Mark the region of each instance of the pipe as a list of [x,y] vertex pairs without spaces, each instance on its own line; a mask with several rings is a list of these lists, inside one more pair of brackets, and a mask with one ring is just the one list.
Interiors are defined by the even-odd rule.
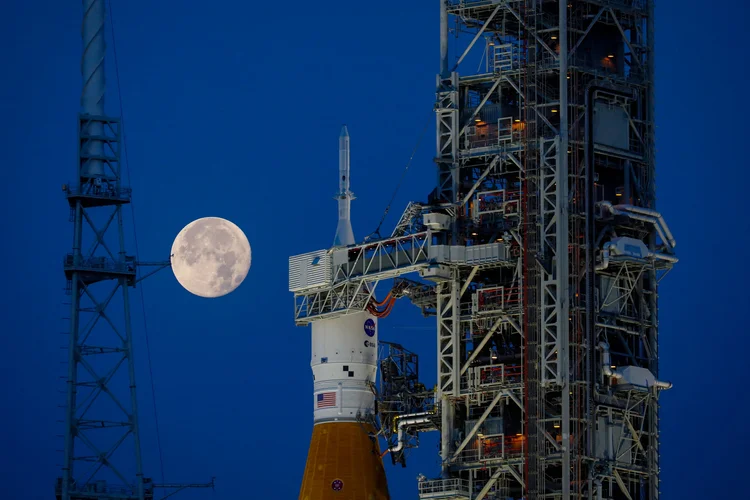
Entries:
[[668,245],[671,250],[676,243],[672,235],[662,217],[658,212],[629,205],[621,205],[613,206],[611,202],[607,201],[602,201],[597,204],[607,209],[612,215],[624,215],[633,219],[638,220],[652,224],[655,228],[663,242]]
[[620,204],[615,206],[615,208],[645,215],[656,218],[660,226],[662,227],[670,245],[673,249],[676,245],[676,242],[673,236],[661,214],[654,210],[631,205]]
[[677,263],[679,260],[677,257],[670,255],[660,253],[650,252],[649,257],[673,263]]
[[619,213],[627,216],[632,219],[652,224],[656,230],[663,242],[665,242],[671,249],[672,247],[661,227],[658,223],[658,219],[652,217],[634,213],[628,212],[619,212]]
[[665,389],[663,390],[671,389],[674,385],[670,382],[666,381],[655,380],[654,382],[654,386],[660,389]]
[[604,244],[602,251],[602,262],[595,265],[595,271],[599,271],[607,269],[609,264],[610,252],[610,248],[612,244],[611,241]]
[[618,379],[622,379],[623,375],[617,370],[611,368],[611,359],[608,342],[601,341],[598,346],[603,351],[602,362],[602,372],[605,376]]
[[402,416],[397,426],[398,432],[398,442],[395,447],[387,449],[382,455],[383,457],[387,452],[396,453],[403,449],[405,441],[404,438],[404,429],[406,426],[431,422],[429,416],[433,415],[429,412],[424,412]]

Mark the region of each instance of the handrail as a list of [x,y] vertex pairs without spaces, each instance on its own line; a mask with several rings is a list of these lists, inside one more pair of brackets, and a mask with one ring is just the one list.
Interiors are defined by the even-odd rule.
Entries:
[[97,191],[95,187],[92,187],[91,191],[82,189],[80,186],[71,186],[67,184],[63,186],[63,190],[68,197],[73,196],[88,196],[102,198],[107,198],[128,199],[132,194],[132,188],[128,187],[121,187],[109,186],[105,189],[101,189]]
[[130,273],[135,274],[136,270],[136,266],[135,257],[131,256],[126,256],[124,262],[115,261],[108,257],[96,256],[91,256],[87,257],[79,256],[69,253],[64,256],[63,263],[65,269],[83,269],[101,271],[112,271],[124,273]]

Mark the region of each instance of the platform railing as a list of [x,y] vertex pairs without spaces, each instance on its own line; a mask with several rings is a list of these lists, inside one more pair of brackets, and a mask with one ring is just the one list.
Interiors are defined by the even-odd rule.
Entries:
[[418,483],[419,487],[419,499],[442,498],[452,498],[456,499],[461,498],[470,498],[469,481],[456,478],[450,478],[448,479],[438,479],[421,481]]

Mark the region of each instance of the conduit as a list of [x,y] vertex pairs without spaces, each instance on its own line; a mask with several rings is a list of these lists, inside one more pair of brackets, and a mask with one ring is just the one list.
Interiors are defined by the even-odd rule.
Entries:
[[635,220],[638,220],[652,224],[655,228],[663,242],[668,245],[670,249],[673,249],[676,243],[669,229],[660,213],[653,210],[643,208],[630,205],[619,205],[613,206],[611,202],[607,201],[602,201],[597,204],[601,207],[605,208],[613,215],[624,215]]
[[646,215],[655,218],[663,229],[664,232],[669,243],[672,248],[676,247],[676,242],[672,234],[662,216],[660,213],[654,210],[631,205],[620,204],[622,205],[617,205],[613,208]]
[[617,379],[622,379],[623,375],[618,370],[611,368],[611,356],[609,350],[609,344],[603,341],[599,343],[599,348],[603,351],[602,362],[602,372],[605,376]]
[[432,423],[430,417],[433,414],[429,412],[420,412],[422,413],[409,414],[402,416],[400,419],[397,427],[398,431],[398,441],[395,447],[387,449],[381,456],[385,456],[389,452],[396,453],[403,449],[405,443],[404,436],[406,426],[428,423]]

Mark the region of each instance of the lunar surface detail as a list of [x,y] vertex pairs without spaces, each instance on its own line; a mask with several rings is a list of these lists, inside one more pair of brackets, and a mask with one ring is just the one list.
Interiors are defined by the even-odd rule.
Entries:
[[171,268],[178,282],[188,291],[201,297],[210,298],[220,297],[234,291],[244,280],[249,270],[251,262],[251,249],[248,239],[240,228],[228,220],[215,217],[207,217],[193,221],[183,228],[174,240],[171,252]]

